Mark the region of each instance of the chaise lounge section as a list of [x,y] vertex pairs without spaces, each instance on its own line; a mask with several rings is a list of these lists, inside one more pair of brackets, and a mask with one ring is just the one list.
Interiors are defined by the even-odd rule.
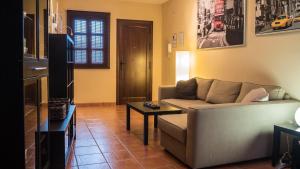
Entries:
[[[298,101],[292,100],[284,100],[285,93],[282,87],[261,85],[244,82],[242,83],[197,78],[198,89],[197,90],[197,100],[192,100],[176,99],[176,86],[162,86],[159,90],[159,96],[162,103],[169,104],[183,109],[185,114],[160,116],[158,120],[158,127],[161,132],[161,145],[168,151],[192,168],[202,168],[268,157],[271,155],[272,147],[272,136],[274,124],[289,122],[293,122],[294,113],[300,105]],[[245,103],[240,102],[250,90],[262,87],[268,91],[270,101]]]

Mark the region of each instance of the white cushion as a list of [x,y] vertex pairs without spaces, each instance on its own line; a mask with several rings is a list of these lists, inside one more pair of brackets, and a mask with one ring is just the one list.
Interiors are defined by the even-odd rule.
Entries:
[[261,101],[269,101],[269,93],[263,88],[257,88],[252,90],[245,96],[241,102],[242,103],[258,102]]
[[237,99],[236,100],[237,103],[241,102],[244,97],[253,89],[261,88],[265,88],[266,90],[269,94],[269,100],[284,100],[285,90],[279,86],[269,85],[263,85],[246,82],[243,82],[240,92],[240,93]]

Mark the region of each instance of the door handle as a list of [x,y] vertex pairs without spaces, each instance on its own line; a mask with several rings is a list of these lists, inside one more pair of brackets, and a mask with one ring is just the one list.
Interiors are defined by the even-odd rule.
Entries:
[[124,65],[127,63],[122,61],[118,64],[120,64],[120,75],[121,79],[125,79],[125,74]]
[[126,63],[122,61],[120,63],[120,67],[123,71],[123,67]]
[[47,67],[33,67],[32,70],[37,71],[47,70]]

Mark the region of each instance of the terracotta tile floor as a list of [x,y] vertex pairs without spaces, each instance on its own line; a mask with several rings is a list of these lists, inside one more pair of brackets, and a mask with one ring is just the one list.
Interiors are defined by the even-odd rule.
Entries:
[[[74,150],[70,159],[68,169],[184,169],[188,167],[183,164],[168,153],[159,145],[159,131],[153,127],[153,118],[150,118],[149,129],[149,146],[143,146],[143,120],[141,115],[132,111],[131,118],[131,132],[126,131],[125,124],[125,106],[101,106],[97,107],[77,107],[77,138]],[[269,159],[229,165],[217,167],[212,167],[215,169],[272,169]]]

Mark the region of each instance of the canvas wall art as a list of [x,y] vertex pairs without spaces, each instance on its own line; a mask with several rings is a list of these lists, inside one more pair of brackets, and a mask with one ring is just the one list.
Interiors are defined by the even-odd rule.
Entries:
[[197,47],[200,49],[215,48],[219,48],[239,46],[244,45],[245,39],[245,9],[246,4],[245,0],[197,0],[198,6],[197,17],[198,21],[197,34]]
[[256,0],[256,17],[255,28],[256,34],[263,34],[276,33],[289,31],[298,30],[300,29],[300,0]]

